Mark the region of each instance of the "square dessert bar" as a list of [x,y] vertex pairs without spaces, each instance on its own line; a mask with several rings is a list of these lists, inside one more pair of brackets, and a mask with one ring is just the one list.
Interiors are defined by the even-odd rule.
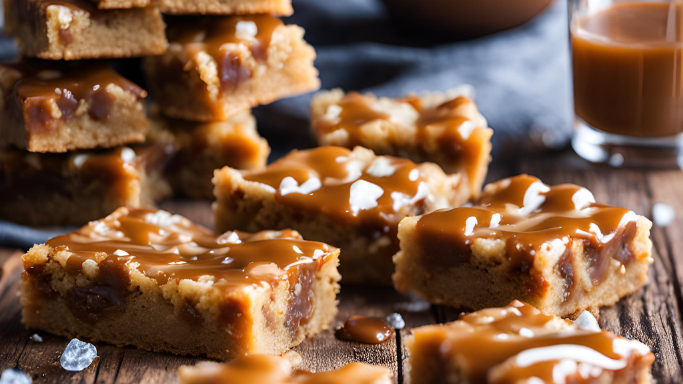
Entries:
[[165,155],[162,147],[152,146],[141,148],[122,147],[104,151],[82,151],[65,154],[38,154],[12,149],[0,149],[0,219],[33,226],[81,225],[104,216],[121,206],[151,206],[157,200],[170,195],[171,189],[160,177]]
[[224,359],[255,353],[279,355],[327,327],[336,314],[336,298],[339,276],[337,269],[339,250],[322,243],[305,241],[294,231],[266,231],[253,234],[230,232],[220,235],[194,224],[184,217],[159,210],[120,208],[104,219],[92,222],[77,231],[51,239],[45,244],[33,246],[23,257],[24,271],[21,284],[21,299],[24,323],[27,327],[70,337],[77,335],[92,340],[178,354],[205,355],[211,358]]
[[16,39],[21,56],[55,60],[71,60],[105,58],[118,58],[160,54],[166,51],[165,25],[160,12],[156,7],[152,7],[112,10],[100,10],[95,2],[87,0],[4,0],[5,32]]
[[597,320],[588,312],[584,312],[575,322],[544,314],[532,306],[518,301],[514,301],[501,308],[490,308],[463,315],[459,321],[443,325],[433,325],[416,328],[405,342],[410,356],[408,372],[409,383],[416,384],[457,383],[516,384],[565,383],[646,384],[651,382],[650,368],[655,358],[647,346],[635,340],[629,340],[600,329]]
[[151,90],[163,114],[169,117],[200,121],[222,121],[243,110],[281,98],[314,90],[319,88],[318,72],[313,65],[316,51],[303,40],[304,29],[293,25],[285,26],[279,18],[268,15],[181,19],[169,27],[168,33],[170,44],[168,52],[161,56],[145,58],[144,66]]
[[490,160],[492,131],[470,96],[473,92],[471,87],[464,86],[446,93],[410,94],[401,98],[376,97],[370,94],[363,95],[353,92],[346,94],[339,89],[320,92],[314,96],[311,106],[311,118],[313,131],[320,145],[336,145],[351,148],[361,146],[371,149],[380,155],[391,155],[405,157],[417,162],[433,162],[440,166],[448,173],[462,173],[472,188],[478,194],[482,187]]
[[26,61],[16,64],[0,64],[0,144],[8,144],[33,152],[64,152],[72,150],[114,146],[144,141],[148,125],[142,100],[148,94],[136,85],[122,77],[108,67],[97,65],[84,66],[62,65],[49,65],[43,62]]
[[290,16],[293,12],[291,0],[156,0],[156,5],[158,5],[163,13],[174,14],[202,14],[225,15],[268,14],[283,16]]
[[406,216],[422,214],[438,208],[457,206],[469,200],[470,191],[460,175],[447,175],[437,166],[431,163],[417,164],[402,158],[377,156],[370,150],[358,147],[352,151],[341,147],[322,147],[309,150],[294,151],[262,170],[240,171],[227,167],[216,171],[214,178],[216,202],[216,225],[219,230],[232,229],[255,231],[270,227],[276,229],[291,228],[297,230],[306,238],[331,244],[344,250],[340,268],[345,282],[390,284],[393,267],[391,257],[398,249],[397,231],[399,221]]
[[257,169],[265,166],[270,150],[267,141],[260,136],[256,129],[256,121],[248,109],[223,122],[204,123],[158,117],[151,119],[151,127],[147,137],[148,142],[166,145],[167,149],[173,153],[168,161],[164,170],[164,177],[171,185],[175,194],[197,199],[213,199],[213,185],[211,181],[215,169],[227,166],[239,169]]
[[317,384],[351,383],[356,384],[389,384],[392,382],[390,370],[385,367],[371,365],[357,362],[346,365],[335,371],[312,373],[301,371],[294,371],[291,364],[286,358],[266,355],[252,355],[239,357],[228,363],[202,362],[194,366],[182,366],[178,369],[180,384]]
[[572,184],[548,186],[535,177],[522,175],[487,185],[479,200],[472,206],[437,211],[420,217],[409,217],[400,222],[399,233],[401,250],[394,258],[396,272],[393,278],[396,289],[402,292],[412,291],[433,303],[462,308],[478,309],[501,305],[516,299],[528,302],[546,313],[563,317],[572,317],[584,310],[596,312],[598,307],[613,304],[623,297],[636,291],[646,283],[648,267],[652,262],[649,234],[652,222],[630,210],[596,203],[592,193],[586,189]]

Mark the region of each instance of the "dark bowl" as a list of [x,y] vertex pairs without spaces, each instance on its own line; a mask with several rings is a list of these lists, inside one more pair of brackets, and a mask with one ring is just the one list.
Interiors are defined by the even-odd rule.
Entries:
[[554,0],[383,0],[393,14],[409,26],[418,26],[434,30],[465,36],[479,36],[496,32],[523,24],[538,14]]

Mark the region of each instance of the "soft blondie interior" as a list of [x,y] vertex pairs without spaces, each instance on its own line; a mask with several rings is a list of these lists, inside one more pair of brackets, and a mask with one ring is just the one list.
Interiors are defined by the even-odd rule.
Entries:
[[219,230],[231,228],[254,231],[266,228],[294,228],[307,238],[325,242],[344,249],[340,269],[346,283],[389,284],[393,266],[390,258],[398,249],[396,234],[399,220],[405,216],[421,214],[438,208],[457,206],[466,202],[470,197],[470,191],[459,174],[448,176],[437,166],[431,163],[417,164],[402,158],[377,156],[372,151],[359,147],[352,150],[339,147],[322,147],[314,149],[293,152],[262,170],[240,171],[226,167],[216,172],[214,179],[216,198],[216,225]]
[[151,146],[134,148],[124,147],[102,151],[80,151],[62,154],[39,154],[11,149],[0,149],[0,194],[3,202],[0,206],[0,219],[33,226],[81,225],[103,217],[122,205],[134,207],[153,206],[154,202],[170,195],[171,189],[161,178],[160,170],[164,157],[163,147]]
[[168,32],[170,43],[169,51],[161,56],[145,58],[144,65],[149,84],[162,113],[169,117],[198,121],[219,121],[224,120],[246,109],[282,98],[314,90],[319,87],[318,73],[313,64],[315,52],[303,39],[304,29],[293,25],[286,26],[278,18],[268,15],[254,15],[185,20],[170,26]]
[[21,295],[24,322],[27,327],[65,336],[77,336],[118,345],[132,345],[142,349],[227,359],[250,353],[281,354],[326,327],[336,314],[337,268],[338,250],[325,244],[305,241],[294,231],[248,233],[230,232],[220,235],[193,224],[183,217],[161,211],[121,208],[106,218],[92,222],[78,231],[51,239],[45,244],[34,246],[23,258],[25,271],[22,276]]
[[255,119],[248,109],[223,122],[202,123],[156,117],[151,120],[150,131],[147,136],[147,142],[164,145],[171,154],[163,171],[164,177],[171,185],[175,194],[197,199],[213,199],[213,185],[211,181],[214,171],[225,166],[247,170],[265,167],[270,150],[267,141],[258,134]]
[[446,93],[410,94],[401,98],[377,97],[371,94],[345,93],[338,89],[320,92],[314,96],[311,106],[311,118],[313,131],[320,145],[336,145],[351,148],[357,145],[366,147],[381,155],[390,155],[406,157],[416,162],[433,162],[439,165],[448,173],[462,173],[474,192],[479,193],[487,173],[491,150],[490,139],[493,133],[472,99],[473,90],[468,85]]
[[584,188],[570,184],[547,186],[535,177],[522,175],[488,185],[479,201],[472,206],[439,211],[419,217],[406,218],[401,223],[399,233],[401,250],[394,258],[396,269],[394,284],[399,291],[416,293],[433,303],[444,304],[459,308],[477,309],[503,305],[513,299],[525,300],[548,314],[571,317],[586,309],[597,313],[598,307],[612,304],[643,286],[647,281],[648,266],[652,263],[650,234],[651,222],[629,210],[596,203],[592,194]]
[[249,355],[251,356],[240,357],[228,363],[221,364],[210,362],[205,362],[192,366],[181,366],[178,371],[181,384],[271,384],[275,383],[282,384],[324,384],[343,383],[366,384],[388,384],[392,382],[389,368],[360,363],[351,363],[333,371],[313,373],[293,370],[292,365],[286,358],[262,355]]
[[164,31],[165,25],[158,8],[152,7],[110,10],[100,10],[94,2],[87,0],[4,0],[5,32],[15,38],[21,56],[53,60],[71,60],[130,57],[161,54],[167,49],[167,42]]
[[172,14],[202,14],[225,15],[269,14],[284,16],[290,16],[293,12],[291,0],[157,0],[157,5],[161,8],[162,12]]
[[33,152],[63,152],[79,149],[105,148],[125,144],[138,143],[144,140],[148,125],[142,100],[147,94],[144,90],[119,75],[108,67],[100,65],[66,65],[41,62],[26,61],[15,64],[0,65],[0,118],[4,122],[0,134],[0,142]]
[[601,330],[595,318],[586,311],[574,322],[543,314],[532,306],[518,301],[514,301],[502,308],[489,308],[461,316],[459,321],[443,325],[433,325],[416,328],[405,342],[410,355],[407,375],[411,384],[449,384],[474,383],[503,384],[566,383],[643,384],[651,382],[650,368],[655,358],[646,345],[634,340],[629,340]]

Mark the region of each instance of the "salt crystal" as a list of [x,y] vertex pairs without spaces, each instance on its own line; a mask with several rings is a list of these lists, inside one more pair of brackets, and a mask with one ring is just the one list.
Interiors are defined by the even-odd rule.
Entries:
[[597,332],[601,331],[597,320],[591,313],[587,311],[583,311],[578,318],[574,322],[580,329],[588,331]]
[[398,330],[403,329],[406,325],[404,320],[400,314],[398,313],[392,313],[392,314],[386,317],[386,321],[394,328]]
[[76,339],[72,339],[62,354],[60,360],[60,364],[65,370],[72,371],[81,371],[89,366],[97,356],[97,351],[94,345]]
[[43,338],[39,335],[38,334],[34,334],[30,337],[30,341],[31,340],[35,342],[43,342]]
[[675,212],[672,206],[662,203],[657,203],[653,205],[652,213],[654,224],[660,227],[665,227],[671,224],[675,218]]
[[0,384],[32,384],[32,379],[22,371],[18,369],[5,369],[2,373],[0,377]]

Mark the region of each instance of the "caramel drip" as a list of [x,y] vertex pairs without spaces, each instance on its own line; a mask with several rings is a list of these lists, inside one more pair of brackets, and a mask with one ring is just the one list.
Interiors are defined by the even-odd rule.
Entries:
[[[405,215],[411,204],[419,205],[420,201],[407,204],[405,198],[409,200],[417,195],[420,184],[424,183],[424,179],[415,164],[408,160],[391,157],[375,158],[386,160],[387,166],[393,169],[388,176],[371,175],[370,164],[361,164],[361,169],[357,169],[358,160],[353,158],[350,150],[339,147],[321,147],[315,149],[292,152],[261,171],[245,172],[244,179],[265,184],[277,190],[275,197],[279,203],[297,209],[325,214],[342,223],[353,225],[395,226]],[[306,193],[289,192],[281,187],[285,178],[293,179],[302,189],[304,185],[319,185]],[[364,197],[377,193],[367,201]],[[357,200],[364,200],[358,205],[354,205]]]
[[[446,268],[468,261],[471,252],[470,248],[476,239],[494,239],[505,241],[506,256],[511,268],[522,271],[532,270],[535,254],[545,248],[552,246],[552,241],[560,241],[569,248],[575,240],[582,242],[588,263],[588,271],[594,284],[599,284],[605,276],[610,260],[614,259],[623,264],[629,264],[634,257],[629,245],[637,230],[637,217],[632,211],[595,203],[591,193],[576,185],[566,184],[549,187],[536,178],[528,175],[521,175],[497,183],[488,187],[479,202],[473,206],[435,211],[420,218],[417,225],[418,233],[426,247],[426,260],[436,268]],[[560,266],[566,279],[574,279],[574,273],[570,264]],[[561,263],[571,263],[571,258],[561,258]],[[572,284],[567,287],[573,291]]]
[[[438,350],[440,355],[449,357],[449,361],[458,361],[459,366],[466,367],[462,373],[466,375],[468,382],[507,383],[517,383],[533,377],[538,377],[546,383],[556,383],[553,369],[565,360],[580,359],[588,353],[594,353],[598,356],[587,362],[603,371],[614,371],[625,368],[637,357],[653,358],[649,351],[641,354],[647,347],[637,342],[624,340],[609,332],[593,330],[582,330],[569,321],[545,315],[530,305],[516,301],[503,308],[491,308],[461,316],[461,321],[444,326],[431,326],[416,330],[415,334],[423,343],[427,340],[433,344],[430,348]],[[523,359],[531,354],[533,349],[555,346],[554,352],[563,349],[560,354],[564,358],[555,358],[551,356],[553,349],[538,350],[535,358]],[[588,383],[592,377],[583,378],[576,372],[569,372],[571,379],[567,382]],[[618,348],[616,344],[620,342],[631,343],[634,348]],[[603,358],[612,360],[610,366],[601,366]],[[579,350],[579,357],[574,351]]]
[[343,340],[352,341],[369,344],[379,344],[388,340],[394,333],[394,329],[383,319],[375,317],[355,316],[350,316],[345,322],[335,333],[336,337]]
[[293,371],[288,360],[282,357],[262,355],[255,355],[241,356],[227,363],[220,364],[214,363],[201,363],[193,367],[180,367],[179,374],[182,384],[323,384],[344,384],[348,383],[363,384],[381,383],[380,379],[389,380],[389,372],[387,368],[360,363],[353,363],[346,365],[335,371],[314,373],[301,371]]
[[[234,48],[235,44],[246,45],[250,50],[254,58],[258,61],[266,61],[268,47],[275,29],[283,25],[282,21],[278,18],[270,15],[253,15],[249,16],[235,16],[196,20],[192,23],[182,23],[168,30],[170,43],[180,44],[189,61],[195,59],[200,52],[206,52],[214,59],[218,66],[218,73],[222,91],[228,91],[234,89],[238,84],[251,78],[252,74],[249,68],[243,65],[241,57]],[[256,26],[256,34],[252,36],[245,30],[238,33],[238,26]]]
[[[112,216],[90,224],[73,233],[53,238],[46,243],[57,249],[72,252],[68,262],[69,271],[79,271],[86,260],[96,260],[103,255],[114,263],[126,264],[132,262],[137,264],[136,269],[163,285],[170,279],[178,280],[185,279],[197,281],[202,276],[214,277],[214,286],[227,289],[265,282],[273,282],[283,277],[296,279],[300,265],[317,264],[332,252],[330,247],[322,243],[304,241],[299,238],[280,238],[294,232],[275,233],[274,238],[264,238],[236,232],[218,236],[180,216],[165,216],[164,212],[142,209],[123,209]],[[164,225],[154,224],[155,216],[167,221]]]
[[136,85],[122,77],[108,67],[76,67],[66,66],[62,69],[51,69],[38,70],[17,81],[15,85],[15,92],[19,108],[28,108],[24,113],[27,126],[32,130],[49,129],[55,118],[52,108],[52,101],[56,104],[61,114],[60,120],[68,120],[76,114],[81,104],[85,102],[88,107],[87,111],[91,118],[98,120],[108,120],[114,101],[114,97],[107,88],[111,83],[140,98],[146,97],[147,93]]

